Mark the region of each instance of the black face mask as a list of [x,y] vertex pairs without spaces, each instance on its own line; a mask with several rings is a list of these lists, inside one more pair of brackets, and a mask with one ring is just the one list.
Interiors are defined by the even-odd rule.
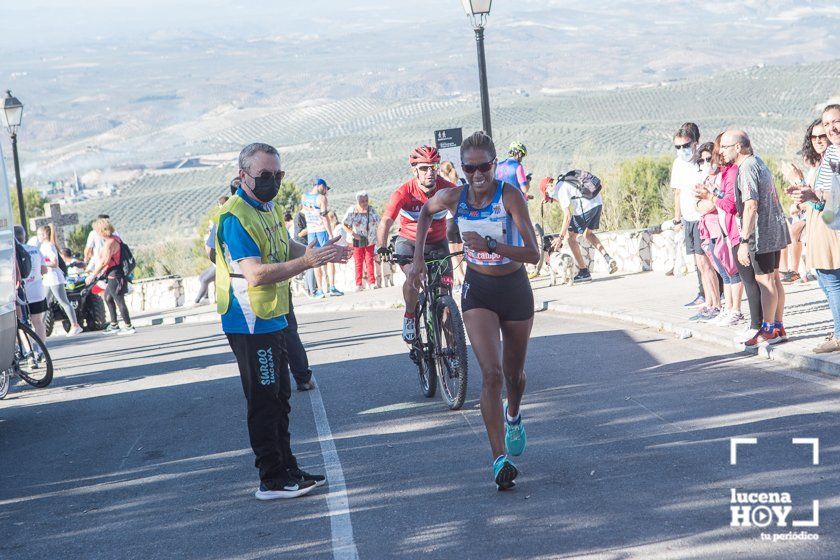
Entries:
[[261,202],[267,203],[273,200],[279,192],[279,185],[274,177],[263,178],[261,175],[254,178],[254,186],[252,190],[257,199]]

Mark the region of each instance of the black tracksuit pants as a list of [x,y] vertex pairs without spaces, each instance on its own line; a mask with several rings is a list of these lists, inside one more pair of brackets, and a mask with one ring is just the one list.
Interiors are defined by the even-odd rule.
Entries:
[[291,394],[290,381],[287,371],[288,361],[283,331],[263,334],[226,334],[238,364],[241,381],[247,404],[247,421],[250,443],[256,456],[255,465],[259,472],[260,480],[269,489],[275,489],[288,479],[286,470],[298,467],[290,446],[289,419],[290,406],[289,399]]
[[310,381],[312,373],[309,367],[308,356],[298,333],[298,324],[294,312],[292,297],[290,291],[289,302],[289,312],[286,317],[288,322],[288,327],[281,331],[285,339],[288,358],[288,368],[298,384]]

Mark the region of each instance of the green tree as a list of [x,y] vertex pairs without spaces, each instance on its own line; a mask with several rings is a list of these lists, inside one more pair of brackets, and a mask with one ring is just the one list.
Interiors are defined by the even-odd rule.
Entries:
[[673,206],[673,197],[669,184],[671,161],[666,157],[655,158],[647,157],[639,157],[623,161],[619,166],[618,189],[611,189],[609,185],[605,186],[605,210],[608,203],[615,204],[613,211],[619,212],[619,227],[644,228],[664,220]]
[[[27,221],[31,218],[45,215],[44,209],[44,205],[49,202],[47,198],[42,195],[37,189],[31,188],[24,188],[23,193],[24,205]],[[13,190],[11,194],[14,223],[19,223],[19,208],[16,190]],[[33,235],[34,231],[29,228],[29,224],[23,224],[29,235]]]
[[274,201],[282,207],[286,211],[292,213],[300,206],[302,198],[302,194],[296,183],[290,180],[286,180],[281,183],[279,192]]
[[74,255],[80,256],[83,255],[88,236],[92,229],[91,223],[79,225],[66,234],[66,239],[67,247],[72,251]]

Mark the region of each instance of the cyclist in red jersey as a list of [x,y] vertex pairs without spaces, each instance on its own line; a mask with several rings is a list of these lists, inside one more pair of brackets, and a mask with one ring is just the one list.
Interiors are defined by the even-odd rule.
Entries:
[[[439,176],[440,155],[434,147],[420,146],[411,152],[409,162],[412,168],[413,178],[399,187],[391,196],[377,231],[377,244],[381,253],[388,246],[388,236],[391,228],[398,215],[400,218],[400,229],[394,246],[395,254],[412,257],[414,253],[417,220],[426,201],[442,189],[456,186]],[[446,236],[446,210],[433,217],[423,253],[434,251],[442,255],[449,254],[448,244]],[[407,282],[403,286],[403,292],[406,308],[402,332],[404,341],[411,343],[416,336],[414,317],[415,310],[418,300],[418,286]],[[410,275],[412,264],[401,265],[406,277]]]

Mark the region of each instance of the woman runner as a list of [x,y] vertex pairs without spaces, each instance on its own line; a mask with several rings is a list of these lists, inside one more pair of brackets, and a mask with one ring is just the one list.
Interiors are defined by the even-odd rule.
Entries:
[[[524,366],[534,313],[533,293],[523,263],[537,263],[540,255],[525,199],[516,187],[495,179],[496,151],[492,139],[482,132],[476,132],[464,141],[461,147],[462,168],[467,178],[467,185],[440,191],[424,205],[418,219],[414,261],[408,272],[408,281],[417,286],[426,271],[423,249],[433,215],[448,209],[455,218],[462,237],[468,265],[461,295],[461,305],[467,333],[482,371],[481,410],[493,456],[493,477],[500,491],[513,487],[518,471],[508,456],[521,456],[526,444],[526,436],[520,408],[526,381]],[[502,382],[506,387],[507,400],[502,403]]]

